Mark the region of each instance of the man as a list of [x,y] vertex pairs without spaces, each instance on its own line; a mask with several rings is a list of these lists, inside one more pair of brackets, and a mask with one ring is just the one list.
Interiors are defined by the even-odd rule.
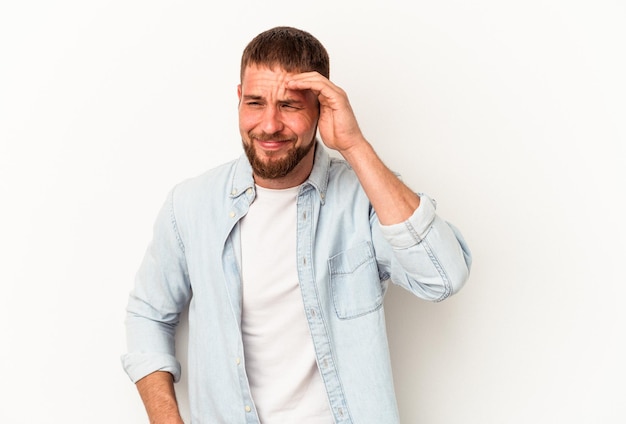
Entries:
[[[361,423],[398,423],[384,319],[383,299],[389,280],[426,300],[441,301],[459,290],[469,276],[470,254],[459,232],[435,214],[434,202],[424,195],[416,195],[385,166],[361,132],[344,91],[329,81],[329,58],[323,46],[309,33],[290,27],[276,27],[256,36],[243,51],[239,95],[239,124],[245,156],[177,185],[170,193],[154,226],[154,237],[141,266],[127,308],[128,353],[123,357],[123,365],[138,389],[152,423],[181,423],[173,386],[182,373],[174,352],[174,335],[181,311],[189,304],[189,393],[193,423],[296,423],[300,424]],[[337,150],[345,160],[330,158],[325,148]],[[315,138],[318,130],[323,144]]]

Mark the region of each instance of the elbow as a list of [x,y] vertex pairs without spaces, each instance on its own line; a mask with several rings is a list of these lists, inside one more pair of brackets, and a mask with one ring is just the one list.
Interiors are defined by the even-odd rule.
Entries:
[[464,287],[469,278],[469,268],[465,267],[462,269],[456,271],[453,276],[449,277],[448,285],[449,287],[449,292],[448,297],[457,293]]
[[459,292],[465,285],[469,279],[472,260],[471,254],[465,243],[460,243],[460,251],[457,259],[448,264],[447,271],[441,275],[445,282],[444,284],[445,290],[444,292],[438,301],[441,301]]

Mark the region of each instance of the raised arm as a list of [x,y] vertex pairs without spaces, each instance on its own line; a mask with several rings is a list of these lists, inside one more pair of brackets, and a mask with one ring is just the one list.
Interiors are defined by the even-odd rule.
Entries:
[[420,204],[420,198],[386,167],[362,133],[345,92],[326,78],[316,72],[309,72],[295,75],[286,83],[288,89],[299,90],[310,90],[317,95],[320,105],[320,114],[318,127],[322,140],[326,146],[339,152],[353,168],[382,224],[389,225],[403,222],[411,216]]
[[436,215],[434,202],[427,198],[420,198],[386,167],[362,133],[345,91],[315,71],[293,75],[286,83],[286,88],[293,90],[310,90],[317,96],[320,106],[318,129],[323,142],[326,146],[339,152],[351,166],[375,211],[381,226],[374,231],[374,235],[381,235],[393,251],[393,255],[379,263],[386,265],[393,281],[422,298],[434,301],[441,301],[459,290],[468,279],[471,262],[471,254],[459,231]]

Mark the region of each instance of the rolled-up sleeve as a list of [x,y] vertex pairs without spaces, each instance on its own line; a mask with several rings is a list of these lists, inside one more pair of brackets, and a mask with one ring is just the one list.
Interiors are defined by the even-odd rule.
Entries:
[[378,224],[382,236],[391,248],[391,258],[382,259],[381,263],[386,265],[393,282],[404,287],[423,299],[434,301],[440,301],[459,291],[468,279],[471,266],[472,257],[468,246],[459,230],[436,214],[436,202],[424,194],[420,194],[420,205],[409,219],[401,223],[390,225]]

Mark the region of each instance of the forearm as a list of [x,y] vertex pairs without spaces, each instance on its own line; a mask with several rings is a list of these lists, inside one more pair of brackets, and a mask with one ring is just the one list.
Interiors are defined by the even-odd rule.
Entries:
[[172,375],[168,372],[156,371],[137,381],[136,385],[147,412],[151,424],[184,424],[180,415],[176,399]]
[[369,143],[364,139],[361,143],[356,143],[349,149],[340,152],[354,170],[382,225],[391,225],[405,221],[413,214],[420,204],[420,198],[409,188],[383,163]]

